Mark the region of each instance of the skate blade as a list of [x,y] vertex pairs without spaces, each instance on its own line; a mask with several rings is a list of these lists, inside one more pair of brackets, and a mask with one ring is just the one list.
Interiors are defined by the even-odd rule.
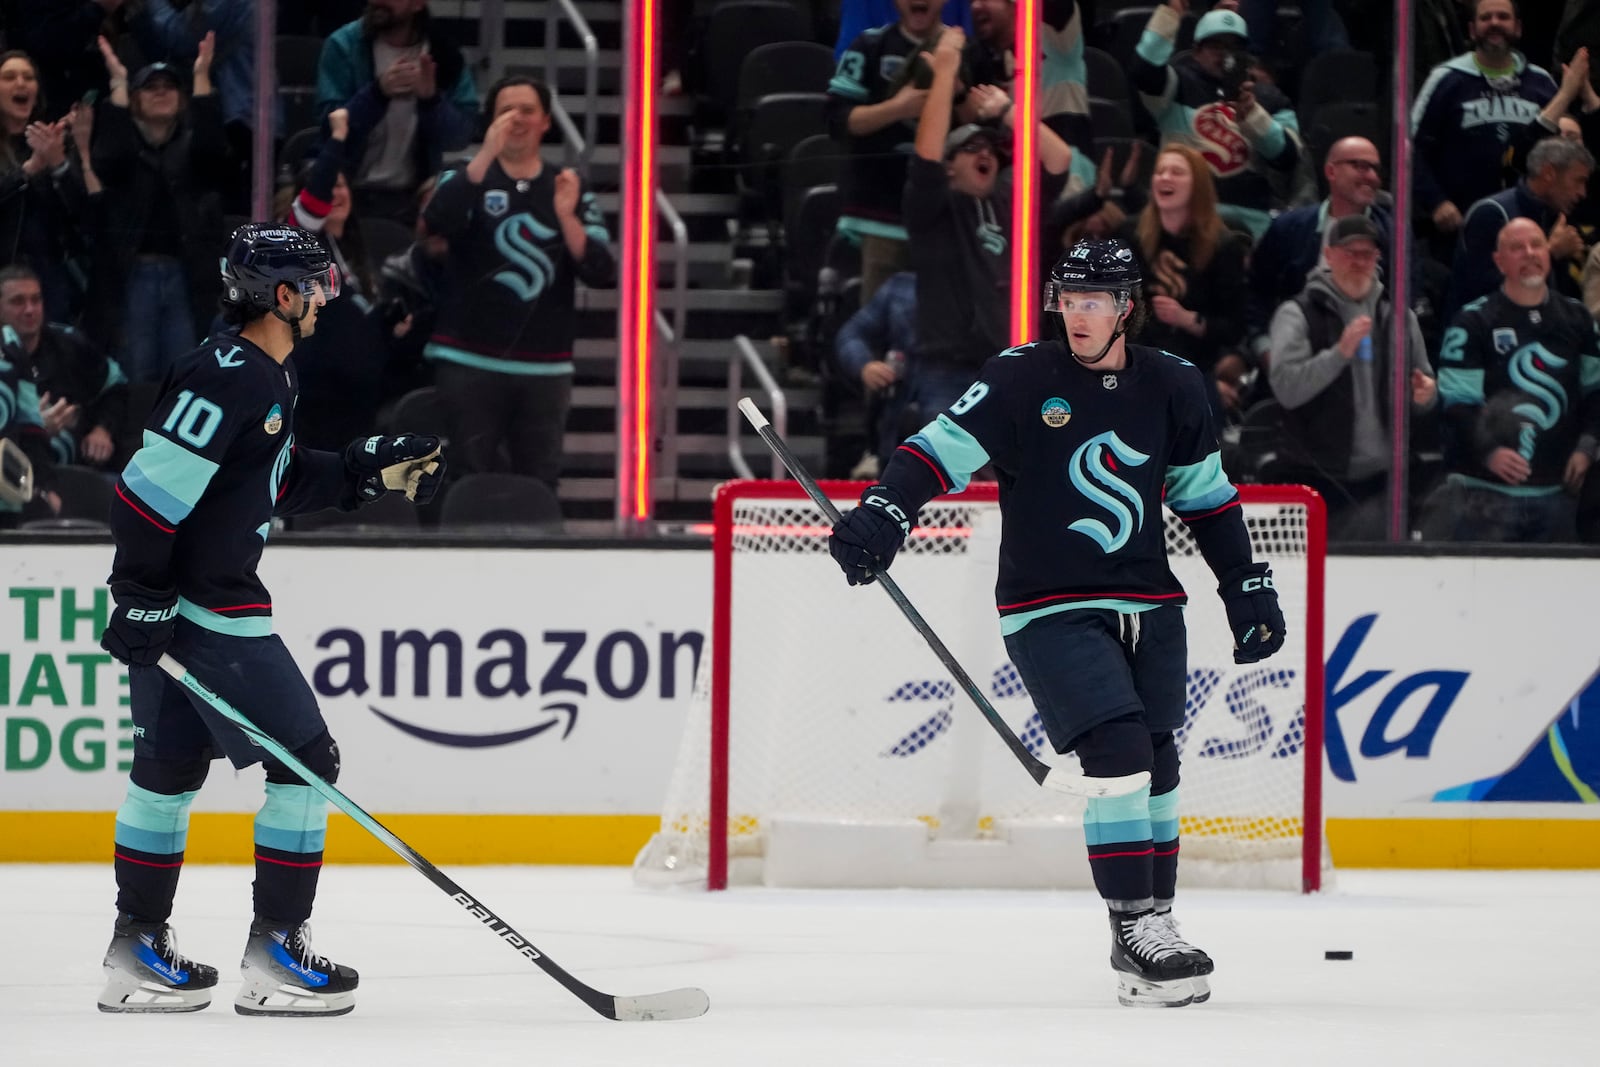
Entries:
[[[1124,1006],[1144,1008],[1173,1008],[1187,1006],[1195,1001],[1194,979],[1179,979],[1164,983],[1146,981],[1127,974],[1118,974],[1118,1002]],[[1204,995],[1209,999],[1209,987]]]
[[1208,979],[1204,976],[1200,976],[1191,980],[1193,995],[1192,1003],[1197,1004],[1204,1003],[1210,999],[1211,994]]
[[340,1016],[350,1013],[354,1007],[355,990],[336,993],[316,994],[279,985],[246,983],[237,996],[234,1003],[236,1013],[247,1016],[288,1017]]
[[98,1000],[97,1006],[102,1013],[185,1013],[203,1010],[211,1004],[211,988],[182,991],[167,986],[143,982],[132,976],[120,973],[110,977]]

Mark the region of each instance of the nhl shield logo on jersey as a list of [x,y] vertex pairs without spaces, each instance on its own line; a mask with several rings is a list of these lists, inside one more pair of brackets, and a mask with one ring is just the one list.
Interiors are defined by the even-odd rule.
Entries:
[[1102,385],[1105,390],[1115,390],[1118,386],[1118,377],[1114,374],[1109,373],[1102,376]]
[[1052,428],[1060,428],[1068,424],[1071,417],[1071,408],[1067,401],[1058,397],[1052,397],[1045,401],[1041,409],[1041,417],[1045,424]]
[[492,189],[484,193],[483,202],[485,211],[492,217],[500,217],[505,215],[509,209],[509,194],[506,190]]
[[283,424],[283,417],[280,405],[274,403],[263,422],[263,428],[268,435],[276,435],[281,431]]

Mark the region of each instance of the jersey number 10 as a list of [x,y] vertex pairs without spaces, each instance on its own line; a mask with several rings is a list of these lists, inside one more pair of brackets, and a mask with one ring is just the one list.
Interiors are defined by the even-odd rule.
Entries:
[[197,396],[190,390],[184,390],[179,394],[175,407],[161,426],[163,431],[176,434],[179,439],[201,450],[211,441],[222,421],[223,414],[221,408],[206,399]]

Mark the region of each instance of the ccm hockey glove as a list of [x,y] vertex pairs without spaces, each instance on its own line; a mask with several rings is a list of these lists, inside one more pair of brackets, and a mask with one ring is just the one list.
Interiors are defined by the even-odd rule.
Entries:
[[833,529],[829,544],[830,553],[843,570],[850,585],[869,584],[876,579],[875,570],[887,570],[909,533],[912,523],[899,492],[880,483],[865,490],[857,507],[843,515]]
[[350,479],[350,488],[357,502],[364,503],[376,500],[390,490],[403,490],[408,499],[420,505],[428,503],[436,493],[443,479],[445,463],[439,438],[431,435],[400,434],[388,436],[374,436],[353,441],[344,450],[345,467]]
[[1271,656],[1282,648],[1285,635],[1285,622],[1267,563],[1255,563],[1236,568],[1221,580],[1218,591],[1223,601],[1234,642],[1234,659],[1237,664],[1253,663]]
[[128,666],[152,666],[161,658],[172,639],[177,608],[177,595],[175,591],[159,591],[131,582],[117,582],[110,587],[116,606],[101,639],[101,647]]

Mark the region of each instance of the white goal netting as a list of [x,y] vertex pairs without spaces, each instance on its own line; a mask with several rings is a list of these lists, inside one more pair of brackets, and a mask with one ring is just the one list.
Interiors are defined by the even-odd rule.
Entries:
[[[841,886],[1069,886],[1089,884],[1081,828],[1082,800],[1038,788],[882,590],[848,587],[827,553],[829,522],[794,482],[725,485],[719,498],[712,642],[704,659],[657,834],[634,864],[639,881]],[[1244,511],[1257,558],[1271,562],[1288,626],[1285,650],[1262,664],[1236,666],[1215,582],[1182,522],[1165,515],[1172,568],[1190,595],[1187,719],[1181,733],[1181,883],[1315,888],[1326,868],[1320,833],[1321,677],[1312,648],[1320,648],[1321,538],[1308,494],[1298,488],[1248,487]],[[892,571],[900,586],[1022,741],[1046,763],[1074,759],[1055,755],[1001,640],[993,599],[1000,517],[991,485],[929,503]],[[841,508],[852,507],[861,487],[832,482],[826,490]]]

